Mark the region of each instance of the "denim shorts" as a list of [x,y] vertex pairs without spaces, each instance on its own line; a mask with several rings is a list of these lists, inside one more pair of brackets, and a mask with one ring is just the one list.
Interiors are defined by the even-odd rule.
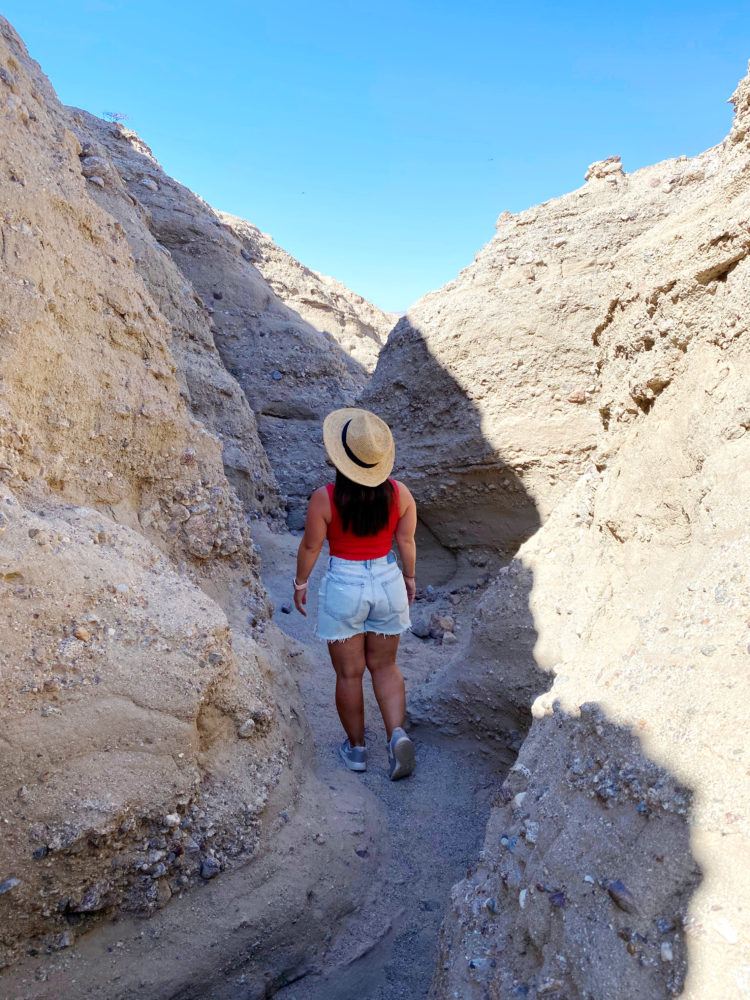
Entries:
[[384,635],[399,635],[410,628],[409,604],[404,579],[393,552],[381,558],[359,561],[329,556],[328,567],[318,592],[318,637],[329,642],[344,640],[367,631]]

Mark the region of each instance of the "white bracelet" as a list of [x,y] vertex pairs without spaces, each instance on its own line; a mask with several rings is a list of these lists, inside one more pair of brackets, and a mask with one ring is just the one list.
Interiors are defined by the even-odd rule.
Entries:
[[293,579],[293,584],[295,591],[301,591],[307,589],[309,580],[302,584],[298,584],[295,577]]

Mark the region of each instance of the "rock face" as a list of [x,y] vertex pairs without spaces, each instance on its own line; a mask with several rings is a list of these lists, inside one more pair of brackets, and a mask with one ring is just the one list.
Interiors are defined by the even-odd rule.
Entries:
[[[3,524],[0,576],[5,621],[0,692],[3,708],[3,742],[0,798],[8,824],[0,849],[0,871],[19,881],[4,899],[2,966],[15,957],[21,944],[56,949],[114,910],[151,912],[202,879],[205,864],[223,870],[254,854],[267,797],[290,763],[286,727],[277,714],[267,657],[252,638],[231,632],[224,611],[139,535],[86,506],[25,504],[4,487],[0,501]],[[249,717],[261,725],[252,741],[238,740],[237,731]]]
[[[289,508],[291,524],[299,526],[309,493],[328,478],[319,423],[330,409],[352,403],[362,388],[378,342],[389,326],[389,317],[337,283],[308,271],[247,222],[217,212],[197,196],[165,174],[148,147],[133,131],[78,111],[72,115],[85,135],[86,150],[109,167],[96,196],[104,200],[109,211],[118,211],[106,194],[110,175],[121,179],[140,216],[139,229],[145,223],[156,243],[175,265],[196,293],[224,365],[237,380],[257,418],[261,439]],[[242,447],[232,446],[229,463],[241,463]],[[268,485],[260,489],[268,498]],[[132,204],[125,209],[134,216]]]
[[[455,281],[417,303],[393,330],[362,401],[390,422],[397,439],[397,465],[415,494],[422,519],[443,545],[456,550],[484,546],[508,556],[532,533],[584,467],[595,442],[599,419],[595,399],[599,386],[595,334],[611,302],[608,285],[618,248],[648,225],[648,209],[643,209],[643,222],[624,233],[619,211],[612,211],[610,189],[591,185],[565,199],[514,217],[506,212],[498,221],[497,235]],[[588,221],[594,216],[600,228],[593,239]]]
[[[8,827],[0,846],[0,870],[12,886],[3,896],[2,965],[14,957],[22,942],[56,940],[119,906],[150,910],[190,883],[207,854],[222,864],[252,851],[259,814],[284,760],[284,730],[276,721],[255,642],[232,633],[220,599],[235,618],[267,620],[267,602],[257,580],[257,562],[238,500],[223,472],[221,443],[188,409],[209,407],[217,355],[204,341],[195,361],[179,370],[169,324],[136,268],[123,227],[90,198],[117,180],[96,165],[105,187],[94,186],[82,171],[82,149],[51,89],[5,21],[0,21],[2,256],[0,308],[0,539],[0,586],[4,611],[0,678],[3,712],[3,744],[0,798]],[[174,270],[163,272],[164,295],[200,336],[200,319]],[[264,718],[266,737],[226,755],[237,727],[254,711]],[[254,423],[245,402],[245,438],[253,439]],[[210,791],[204,779],[212,766],[221,777]],[[216,795],[223,780],[236,791]],[[239,395],[229,376],[220,383]],[[176,832],[164,818],[179,816]],[[273,483],[266,462],[258,470]],[[183,847],[193,836],[195,852]]]
[[[682,995],[697,1000],[747,995],[750,948],[746,710],[749,698],[750,430],[750,79],[738,86],[733,131],[715,150],[626,174],[617,156],[589,166],[582,190],[499,222],[496,236],[454,283],[422,300],[393,330],[368,387],[365,379],[389,319],[334,282],[306,270],[248,223],[219,214],[165,174],[136,134],[61,105],[7,22],[0,17],[0,703],[0,814],[0,969],[28,951],[50,955],[115,913],[150,913],[203,882],[227,951],[194,930],[204,914],[183,898],[180,984],[153,951],[155,996],[206,988],[268,939],[274,957],[252,971],[242,987],[260,994],[309,971],[309,956],[335,922],[354,910],[369,869],[350,875],[353,847],[321,833],[342,803],[302,772],[310,748],[284,642],[271,622],[249,528],[253,517],[298,519],[308,492],[324,478],[319,417],[357,397],[392,423],[398,442],[399,470],[417,495],[435,567],[454,569],[447,547],[477,569],[469,590],[489,583],[467,636],[456,620],[466,588],[421,626],[424,635],[462,652],[409,697],[413,719],[481,738],[510,769],[495,798],[481,858],[453,892],[432,989],[434,998],[611,1000]],[[226,907],[217,875],[261,857],[237,874]],[[144,989],[136,967],[119,995]],[[41,984],[36,996],[70,995]],[[310,844],[329,844],[315,862]]]
[[[120,135],[116,128],[84,112],[72,111],[68,122],[82,145],[79,155],[82,171],[89,181],[88,194],[120,224],[131,251],[135,268],[169,326],[171,350],[176,359],[181,394],[189,403],[192,413],[221,440],[225,472],[250,516],[278,514],[281,502],[277,485],[258,435],[255,417],[239,384],[226,370],[215,346],[210,313],[174,261],[169,251],[156,240],[149,227],[150,215],[130,194],[111,157],[100,141],[100,135]],[[97,176],[103,183],[90,184]]]
[[[496,235],[456,280],[414,305],[391,333],[362,401],[392,423],[398,442],[397,464],[412,487],[425,522],[443,544],[453,548],[482,545],[509,554],[537,528],[588,465],[601,423],[632,421],[654,403],[701,319],[694,313],[681,329],[671,302],[693,285],[693,302],[712,302],[718,330],[720,306],[711,291],[745,251],[747,237],[740,217],[732,218],[719,201],[739,167],[726,161],[736,144],[724,155],[717,149],[694,159],[681,158],[625,175],[617,156],[589,167],[587,184],[571,194],[516,215],[505,212],[498,218]],[[700,213],[702,227],[686,263],[683,230],[693,212]],[[609,336],[624,314],[633,331],[626,346],[606,348]],[[602,364],[609,364],[605,385]]]
[[303,320],[333,337],[338,344],[369,373],[374,369],[381,349],[398,318],[396,314],[388,313],[382,311],[332,277],[320,274],[303,265],[284,250],[275,244],[271,238],[249,222],[226,213],[219,213],[220,217],[242,240],[246,258],[250,259],[278,297],[298,313]]
[[[351,398],[364,377],[357,363],[280,301],[242,254],[241,240],[197,198],[167,180],[133,135],[64,108],[6,20],[0,17],[0,607],[1,809],[6,826],[0,842],[0,969],[25,952],[62,950],[105,917],[122,911],[153,912],[178,895],[266,851],[262,876],[250,865],[246,888],[272,872],[270,827],[297,801],[307,738],[295,683],[288,672],[285,642],[272,625],[248,523],[252,517],[279,518],[284,506],[246,394],[225,367],[214,342],[219,312],[226,340],[244,338],[245,386],[259,385],[252,402],[286,421],[295,393],[315,400]],[[283,932],[293,915],[280,903],[268,919]],[[324,385],[302,393],[308,371],[317,371]],[[314,866],[297,881],[301,896],[316,879]],[[321,789],[314,808],[326,811],[329,792]],[[176,192],[186,198],[180,223]],[[225,269],[226,284],[220,286],[217,259]],[[272,374],[282,367],[281,389]],[[129,190],[144,191],[143,205]]]
[[[577,445],[566,488],[541,528],[490,587],[475,623],[469,656],[432,681],[416,712],[439,720],[462,715],[487,736],[532,725],[490,818],[483,854],[475,870],[454,889],[433,987],[434,997],[663,997],[714,998],[746,995],[749,951],[746,726],[748,696],[750,517],[745,500],[750,483],[750,354],[747,327],[750,281],[750,148],[747,140],[749,80],[735,93],[736,121],[727,141],[694,159],[670,161],[626,176],[611,166],[589,170],[590,181],[581,191],[504,222],[500,234],[478,260],[487,262],[501,251],[516,256],[515,241],[557,250],[540,255],[559,278],[522,318],[530,330],[557,300],[579,325],[579,358],[593,359],[594,379],[557,386],[574,415],[565,442]],[[515,449],[538,454],[537,437],[516,423]],[[460,359],[463,334],[449,348],[438,331],[435,351]],[[516,290],[498,293],[498,310],[515,315]],[[555,491],[537,481],[530,490],[542,509]],[[555,408],[547,394],[540,419],[546,438]],[[472,270],[445,292],[447,310]],[[481,425],[500,444],[489,407]],[[580,268],[575,299],[568,297],[570,272]],[[419,308],[439,315],[440,293]],[[550,356],[542,342],[539,375]],[[420,469],[436,460],[427,446]]]

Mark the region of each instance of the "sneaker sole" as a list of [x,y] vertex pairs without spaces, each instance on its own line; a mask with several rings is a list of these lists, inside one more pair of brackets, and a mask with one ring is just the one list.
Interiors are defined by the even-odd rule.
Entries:
[[359,772],[365,771],[367,766],[366,763],[358,763],[350,761],[343,752],[340,747],[338,752],[341,759],[347,768],[352,771]]
[[395,765],[389,776],[392,781],[398,780],[411,775],[414,770],[415,764],[415,752],[413,742],[407,737],[403,737],[398,740],[393,748],[393,755],[395,759]]

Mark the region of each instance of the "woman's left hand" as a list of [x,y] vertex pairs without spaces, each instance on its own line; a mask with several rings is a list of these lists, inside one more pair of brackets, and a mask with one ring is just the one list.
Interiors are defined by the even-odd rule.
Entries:
[[415,578],[409,578],[405,577],[404,580],[406,588],[409,605],[412,605],[415,599],[416,591],[416,582]]

